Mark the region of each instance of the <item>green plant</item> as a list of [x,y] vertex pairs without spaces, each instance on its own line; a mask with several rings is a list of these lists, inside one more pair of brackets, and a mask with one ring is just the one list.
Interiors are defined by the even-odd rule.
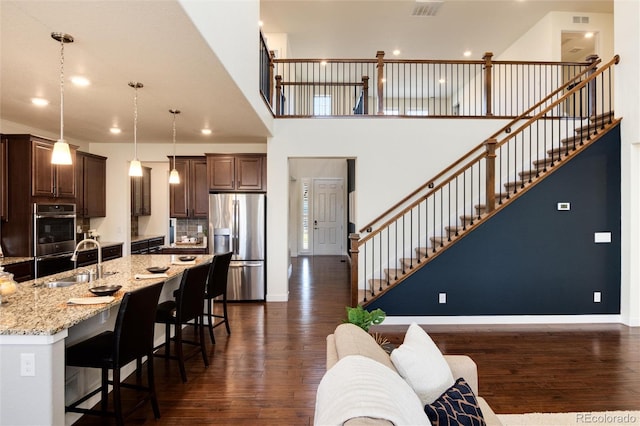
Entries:
[[382,323],[386,316],[385,312],[379,308],[369,312],[360,305],[356,307],[346,307],[347,319],[345,322],[348,322],[358,326],[368,332],[371,325],[376,325]]

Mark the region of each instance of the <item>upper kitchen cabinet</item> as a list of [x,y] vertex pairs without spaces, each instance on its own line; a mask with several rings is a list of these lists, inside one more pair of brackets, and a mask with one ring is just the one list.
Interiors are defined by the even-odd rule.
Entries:
[[142,166],[143,176],[139,177],[131,177],[131,212],[132,216],[146,216],[151,215],[151,168]]
[[206,157],[176,157],[175,162],[175,168],[178,172],[180,176],[180,184],[170,184],[170,217],[181,218],[206,218],[208,215],[208,197],[209,191],[207,177],[207,162]]
[[7,170],[7,147],[8,143],[0,136],[0,221],[6,220],[7,211],[7,185],[8,181]]
[[86,153],[78,151],[76,154],[76,186],[77,190],[76,205],[76,211],[77,217],[81,218],[106,217],[106,157]]
[[210,191],[221,192],[228,191],[251,192],[264,192],[266,189],[266,154],[240,154],[230,155],[206,154],[207,162],[208,187]]
[[69,202],[76,197],[75,173],[76,161],[76,147],[70,146],[73,165],[55,165],[51,163],[54,141],[26,134],[18,135],[3,135],[3,139],[8,146],[7,156],[8,172],[8,178],[13,184],[18,181],[26,183],[31,190],[31,196],[38,201],[47,201],[54,202],[64,199]]

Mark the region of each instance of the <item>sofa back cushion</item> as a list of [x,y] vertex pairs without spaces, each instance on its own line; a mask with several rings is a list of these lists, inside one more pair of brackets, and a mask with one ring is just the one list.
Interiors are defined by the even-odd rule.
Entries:
[[345,323],[340,325],[336,328],[334,333],[336,349],[338,360],[350,355],[360,355],[374,360],[386,366],[395,372],[396,370],[389,356],[375,340],[373,337],[361,328],[351,323]]

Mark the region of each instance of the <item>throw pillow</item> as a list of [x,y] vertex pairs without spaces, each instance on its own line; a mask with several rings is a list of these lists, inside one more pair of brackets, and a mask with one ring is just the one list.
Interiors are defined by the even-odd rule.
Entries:
[[336,425],[342,425],[350,419],[371,418],[385,420],[395,425],[413,426],[418,425],[430,425],[429,420],[419,399],[412,389],[398,374],[375,360],[359,355],[350,355],[341,359],[325,373],[317,389],[314,424],[319,426]]
[[391,353],[391,360],[397,371],[413,389],[424,405],[430,404],[446,391],[455,382],[449,365],[440,351],[433,341],[423,329],[415,323],[411,323],[407,331],[403,343]]
[[432,404],[425,406],[425,411],[429,418],[433,426],[485,426],[486,424],[476,398],[469,386],[463,378],[459,378],[454,385],[450,388]]

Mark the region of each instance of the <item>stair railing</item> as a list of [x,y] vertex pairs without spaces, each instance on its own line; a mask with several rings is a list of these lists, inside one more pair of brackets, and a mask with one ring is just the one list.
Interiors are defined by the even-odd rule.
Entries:
[[[357,234],[351,234],[351,297],[353,306],[386,290],[394,282],[406,276],[420,264],[438,256],[452,241],[465,236],[465,231],[487,219],[496,211],[496,205],[508,204],[518,193],[525,192],[534,179],[542,177],[560,160],[569,155],[575,147],[588,141],[598,127],[603,128],[606,122],[593,122],[594,116],[603,115],[611,122],[611,116],[605,115],[612,110],[612,67],[620,61],[617,55],[598,70],[599,59],[567,81],[470,151],[385,212],[359,230],[368,234],[362,238]],[[561,142],[561,138],[572,135],[579,127],[587,130]],[[504,189],[496,190],[497,184],[504,184]]]

